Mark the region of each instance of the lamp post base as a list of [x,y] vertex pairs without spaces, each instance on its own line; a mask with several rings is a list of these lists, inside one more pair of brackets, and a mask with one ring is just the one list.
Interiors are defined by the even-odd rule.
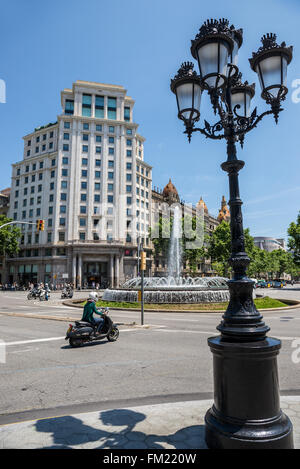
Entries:
[[289,419],[280,409],[279,387],[277,365],[277,357],[281,344],[279,340],[271,338],[250,342],[230,342],[218,337],[209,338],[208,342],[213,354],[214,370],[214,382],[215,396],[213,408],[209,409],[205,417],[205,438],[208,447],[212,449],[222,448],[227,449],[293,449],[293,434],[292,425]]

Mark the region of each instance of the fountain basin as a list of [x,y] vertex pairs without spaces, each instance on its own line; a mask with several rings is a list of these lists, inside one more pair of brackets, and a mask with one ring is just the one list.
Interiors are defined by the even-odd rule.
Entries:
[[[210,303],[217,303],[229,301],[229,292],[227,284],[227,279],[219,277],[209,278],[200,277],[183,279],[183,278],[148,277],[144,279],[144,302],[150,304],[187,304]],[[113,302],[127,302],[131,303],[138,302],[138,295],[141,285],[141,277],[129,280],[125,283],[122,288],[110,289],[105,290],[101,300]]]

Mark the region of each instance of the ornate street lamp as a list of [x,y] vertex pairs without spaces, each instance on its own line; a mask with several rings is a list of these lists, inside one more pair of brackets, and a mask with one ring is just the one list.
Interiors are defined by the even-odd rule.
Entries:
[[[178,73],[171,82],[171,90],[176,94],[180,119],[184,121],[186,133],[190,141],[193,132],[199,132],[211,139],[225,139],[227,146],[227,161],[220,166],[229,174],[232,254],[229,261],[233,271],[233,278],[228,281],[230,296],[229,304],[220,324],[217,328],[222,335],[209,338],[208,343],[213,354],[214,372],[214,405],[205,415],[206,441],[209,448],[293,448],[292,424],[280,408],[277,363],[277,356],[281,347],[281,341],[266,336],[269,330],[253,301],[253,281],[247,277],[246,271],[250,261],[245,249],[245,244],[238,176],[245,163],[237,158],[236,144],[239,140],[242,146],[246,134],[255,128],[265,115],[273,114],[277,123],[279,114],[282,110],[281,103],[287,94],[286,77],[287,66],[292,58],[292,47],[287,48],[285,44],[276,45],[276,35],[268,34],[262,38],[263,45],[250,61],[251,68],[257,72],[262,89],[262,97],[271,108],[258,116],[256,108],[250,113],[251,101],[255,93],[255,86],[242,81],[237,65],[237,52],[242,43],[242,30],[237,30],[226,20],[209,20],[203,24],[191,47],[191,53],[198,61],[200,75],[196,76],[191,64],[182,67],[182,73]],[[204,120],[204,128],[194,127],[200,116],[200,98],[195,105],[195,85],[208,92],[215,112],[220,118],[213,126]],[[184,74],[185,91],[179,98],[179,91]],[[201,97],[201,92],[197,88],[197,95]]]

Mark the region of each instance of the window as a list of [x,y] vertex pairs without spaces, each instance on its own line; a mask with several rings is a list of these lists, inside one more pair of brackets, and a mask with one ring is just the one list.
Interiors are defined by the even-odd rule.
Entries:
[[100,146],[96,146],[96,154],[101,154],[101,147]]
[[70,134],[68,133],[64,133],[63,136],[64,141],[65,140],[69,140],[70,138]]
[[61,226],[65,226],[66,224],[66,219],[64,218],[60,218],[59,221],[59,225]]
[[46,150],[46,146],[44,143],[42,146],[42,151],[44,152]]
[[112,119],[115,120],[116,118],[116,98],[112,98],[108,97],[108,119]]
[[114,133],[115,129],[115,127],[113,126],[109,126],[109,133]]
[[50,142],[49,145],[49,149],[52,149],[53,147],[53,142]]
[[52,256],[52,249],[50,248],[45,248],[45,256],[50,257]]
[[87,200],[87,194],[83,193],[81,195],[81,201],[83,201],[83,202]]
[[83,142],[84,141],[88,141],[89,139],[89,134],[83,134],[82,137]]
[[96,142],[100,143],[102,139],[101,135],[96,135]]
[[109,136],[111,137],[109,137],[109,142],[110,144],[114,144],[114,137]]
[[108,186],[108,192],[113,192],[114,188],[114,184],[109,183]]
[[40,216],[41,212],[40,208],[37,208],[36,211],[36,216]]
[[44,165],[43,161],[40,161],[39,164],[39,169],[43,169]]
[[31,146],[31,140],[28,140],[27,145],[30,146]]
[[102,125],[96,125],[96,131],[101,132],[102,130]]
[[86,214],[86,206],[80,206],[80,214]]
[[101,176],[101,172],[99,171],[95,171],[95,178],[99,179]]
[[132,151],[131,150],[127,150],[126,155],[127,153],[127,157],[131,157],[132,155]]
[[54,190],[54,182],[51,182],[50,185],[50,190]]
[[81,189],[87,189],[87,182],[86,181],[82,181],[81,184]]
[[36,142],[38,143],[40,141],[40,137],[38,135],[36,138]]
[[95,117],[98,118],[104,118],[104,96],[100,96],[96,95],[95,100]]
[[38,145],[35,149],[35,153],[38,153],[39,152],[39,148]]
[[27,195],[28,189],[26,187],[24,190],[24,195]]
[[89,123],[83,123],[83,130],[89,130]]
[[39,173],[38,178],[40,180],[44,179],[43,178],[43,173]]
[[113,200],[113,195],[108,195],[107,198],[108,203],[113,203],[113,202],[114,198]]
[[88,159],[86,158],[82,158],[82,164],[83,166],[87,166],[88,164]]
[[61,187],[62,189],[66,189],[67,187],[67,181],[62,181],[61,183]]
[[69,144],[63,144],[63,151],[69,151]]
[[114,148],[110,147],[109,150],[109,155],[114,155]]
[[126,176],[126,180],[129,182],[131,182],[132,178],[132,175],[129,173],[127,173]]
[[[55,195],[51,194],[49,196],[49,202],[53,202],[54,200],[54,196]],[[34,199],[29,199],[32,200]]]
[[64,124],[64,128],[66,129],[70,129],[70,122],[65,121]]
[[86,226],[86,219],[84,218],[80,218],[79,221],[80,226]]
[[132,146],[132,140],[130,139],[126,139],[126,142],[127,146]]
[[48,227],[52,227],[52,219],[48,219]]
[[28,177],[27,175],[24,179],[24,183],[27,184],[28,182]]
[[91,106],[92,98],[90,94],[83,94],[82,99],[82,116],[89,117],[91,116]]
[[86,152],[84,153],[88,152],[88,145],[82,145],[82,152]]
[[131,170],[132,168],[132,163],[128,162],[127,161],[126,166],[127,170]]
[[94,197],[94,202],[100,202],[100,195],[99,194],[95,194]]
[[101,160],[97,159],[95,161],[95,165],[96,167],[100,167],[101,165]]
[[79,239],[83,241],[85,240],[85,233],[84,232],[80,232],[79,235]]
[[49,232],[47,234],[47,242],[50,243],[51,243],[52,239],[52,234],[53,233]]
[[126,192],[129,193],[132,191],[132,186],[130,185],[126,185]]
[[108,179],[112,180],[113,178],[114,180],[114,172],[108,172]]
[[62,173],[61,173],[63,177],[67,177],[68,175],[68,169],[62,169]]
[[114,168],[114,161],[113,160],[109,160],[108,163],[108,167],[110,168]]
[[68,194],[64,193],[59,194],[61,195],[60,200],[62,201],[66,201],[67,199],[67,195]]
[[31,193],[32,195],[35,191],[35,187],[33,185],[31,188]]
[[30,150],[27,151],[27,156],[30,156]]
[[126,121],[130,121],[130,107],[124,107],[124,120]]
[[63,157],[62,160],[62,164],[67,165],[68,163],[68,157]]
[[65,114],[73,114],[74,112],[74,100],[66,99],[65,104]]
[[36,163],[32,164],[32,171],[35,171],[36,169]]
[[95,183],[94,187],[96,191],[97,190],[100,190],[100,183]]
[[81,173],[81,177],[87,177],[87,170],[82,170]]
[[19,186],[20,182],[20,180],[18,178],[16,181],[16,186]]
[[38,185],[38,192],[42,192],[42,185]]
[[59,241],[65,241],[65,232],[61,231],[59,233]]
[[126,134],[128,135],[132,135],[132,129],[126,129]]
[[56,164],[56,159],[52,159],[51,162],[51,166],[55,166]]
[[52,215],[53,213],[53,206],[50,206],[48,212],[49,215]]
[[49,138],[53,138],[54,133],[55,132],[51,131],[49,137]]

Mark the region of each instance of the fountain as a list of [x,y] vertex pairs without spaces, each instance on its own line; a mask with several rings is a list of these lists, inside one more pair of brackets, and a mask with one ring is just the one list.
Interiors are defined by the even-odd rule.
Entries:
[[[227,283],[227,279],[222,277],[190,277],[184,278],[181,276],[182,268],[182,250],[180,241],[181,235],[181,213],[179,207],[175,207],[174,211],[173,222],[168,257],[168,277],[144,277],[144,302],[156,304],[187,304],[221,302],[225,302],[229,300],[229,293]],[[117,302],[128,302],[130,303],[138,301],[138,292],[141,288],[141,277],[137,277],[126,281],[121,288],[105,290],[102,298],[104,301]]]

